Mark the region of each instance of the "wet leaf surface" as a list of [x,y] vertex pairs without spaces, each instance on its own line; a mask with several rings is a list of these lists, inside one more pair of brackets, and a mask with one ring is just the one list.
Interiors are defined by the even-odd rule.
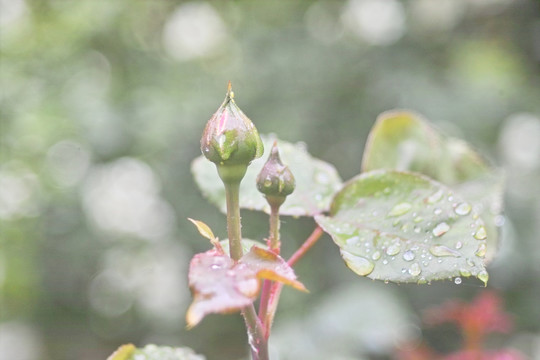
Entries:
[[392,169],[419,172],[451,187],[469,201],[485,222],[488,235],[488,251],[485,258],[486,263],[493,258],[498,247],[498,232],[497,224],[501,224],[502,199],[504,183],[504,179],[500,171],[492,166],[477,152],[462,140],[444,135],[434,128],[418,114],[407,111],[391,111],[380,114],[370,133],[364,153],[362,167],[364,172],[379,169]]
[[485,224],[470,204],[463,198],[445,186],[424,176],[414,173],[401,172],[390,170],[377,170],[362,174],[348,182],[336,196],[331,207],[330,216],[317,216],[316,220],[321,227],[331,235],[348,267],[357,274],[380,280],[398,282],[415,282],[420,283],[460,276],[467,277],[473,275],[486,282],[488,276],[484,266],[484,259],[487,248],[487,236]]
[[[303,144],[295,144],[278,140],[279,153],[284,164],[289,167],[296,180],[296,187],[294,191],[280,208],[280,215],[305,216],[310,216],[321,213],[327,210],[336,191],[340,189],[342,182],[335,168],[330,164],[312,157],[307,151]],[[262,157],[252,162],[241,184],[240,195],[240,207],[248,209],[269,212],[269,207],[264,196],[256,189],[256,179],[266,160],[276,137],[265,135],[261,136],[264,144],[265,153]],[[211,203],[219,207],[221,211],[226,212],[225,191],[214,164],[208,161],[202,156],[194,160],[192,164],[192,170],[196,182],[203,193]]]
[[187,312],[186,319],[189,327],[194,326],[201,321],[204,316],[210,313],[225,313],[237,311],[246,306],[250,305],[256,298],[259,292],[262,278],[281,282],[300,290],[305,291],[305,287],[297,281],[294,272],[284,259],[270,251],[253,245],[250,250],[236,263],[227,255],[215,249],[195,255],[191,262],[189,272],[189,284],[192,291],[194,300]]
[[135,348],[135,346],[131,344],[127,344],[122,346],[113,354],[107,360],[205,360],[204,356],[195,354],[194,351],[188,348],[176,348],[164,346],[147,345],[143,348]]

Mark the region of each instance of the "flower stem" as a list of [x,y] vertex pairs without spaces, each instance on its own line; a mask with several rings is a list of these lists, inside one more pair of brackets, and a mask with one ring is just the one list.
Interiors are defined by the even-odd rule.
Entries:
[[227,224],[229,243],[229,247],[230,255],[233,260],[238,261],[243,255],[241,240],[242,237],[241,232],[241,223],[239,203],[239,193],[240,181],[232,182],[225,183],[227,210]]
[[[233,260],[238,261],[243,255],[241,240],[242,239],[241,230],[241,223],[239,203],[239,193],[240,181],[224,182],[226,194],[227,210],[227,225],[229,241],[229,251]],[[251,348],[252,360],[269,360],[268,353],[267,340],[264,334],[264,329],[258,317],[253,304],[242,308],[242,314],[245,321],[248,334],[248,340]]]
[[271,212],[269,222],[270,220],[270,249],[275,252],[279,253],[280,247],[280,231],[279,233],[280,225],[279,206],[273,205],[271,207]]

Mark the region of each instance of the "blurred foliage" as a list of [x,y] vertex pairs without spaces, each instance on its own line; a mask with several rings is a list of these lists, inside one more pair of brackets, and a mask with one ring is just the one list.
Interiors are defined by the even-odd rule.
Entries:
[[[490,266],[490,286],[499,290],[515,320],[515,329],[503,341],[534,358],[540,350],[533,348],[540,335],[540,241],[540,13],[538,1],[482,0],[391,0],[223,2],[52,0],[0,0],[0,358],[23,360],[104,359],[123,343],[189,346],[208,358],[239,359],[247,354],[242,320],[237,316],[209,316],[196,329],[185,331],[184,315],[190,300],[186,276],[190,256],[209,247],[186,218],[203,219],[220,239],[226,238],[225,219],[197,190],[189,170],[191,160],[200,155],[199,141],[204,125],[221,102],[228,80],[233,80],[237,102],[262,133],[276,132],[284,141],[305,141],[312,155],[335,165],[343,180],[358,174],[366,136],[378,113],[393,108],[413,108],[456,137],[463,137],[507,170],[506,217],[499,254]],[[347,271],[329,237],[324,237],[294,271],[311,292],[309,296],[285,290],[276,323],[301,322],[316,313],[319,337],[333,320],[332,311],[316,312],[322,301],[331,303],[335,288],[359,284],[352,290],[368,298],[382,286],[405,317],[398,339],[419,337],[415,313],[449,298],[470,299],[481,290],[476,283],[393,286],[372,283]],[[365,331],[351,327],[351,341],[332,349],[334,358],[383,358],[392,352],[393,343],[381,340],[388,329]],[[287,218],[282,225],[284,257],[307,237],[314,225],[312,220]],[[261,241],[267,232],[267,218],[262,214],[244,211],[244,236]],[[354,324],[369,315],[375,302],[351,308],[340,319]],[[456,339],[443,332],[426,335],[437,349],[453,348]],[[308,355],[317,342],[302,342]],[[324,309],[341,308],[335,303]]]

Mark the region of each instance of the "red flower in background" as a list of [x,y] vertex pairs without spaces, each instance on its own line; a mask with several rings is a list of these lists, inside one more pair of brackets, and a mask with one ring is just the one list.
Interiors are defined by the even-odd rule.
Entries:
[[484,291],[469,304],[460,300],[452,300],[438,307],[430,309],[424,313],[423,319],[426,324],[431,326],[446,323],[454,323],[462,330],[465,343],[463,349],[449,355],[437,355],[430,348],[423,344],[413,349],[408,349],[400,351],[398,358],[404,360],[526,360],[523,355],[512,349],[489,351],[482,349],[483,342],[486,335],[492,332],[508,333],[514,327],[510,316],[503,311],[501,298],[494,292]]
[[424,315],[424,322],[428,325],[438,325],[444,323],[454,323],[463,330],[465,339],[478,343],[482,342],[485,335],[492,332],[498,332],[507,333],[512,329],[513,323],[509,315],[506,314],[502,308],[501,299],[496,293],[490,291],[486,291],[481,294],[469,304],[459,300],[452,300],[438,307],[426,311]]

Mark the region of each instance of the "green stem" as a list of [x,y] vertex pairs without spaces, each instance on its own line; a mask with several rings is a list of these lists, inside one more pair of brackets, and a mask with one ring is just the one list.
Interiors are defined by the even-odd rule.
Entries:
[[243,255],[243,251],[241,241],[242,236],[241,233],[241,223],[239,201],[239,193],[240,181],[236,182],[231,182],[225,183],[227,210],[227,224],[229,243],[229,247],[230,255],[233,260],[238,261]]
[[279,207],[281,206],[271,205],[270,224],[270,249],[279,253],[280,245],[280,234],[279,232],[280,226]]
[[[239,203],[239,194],[240,180],[238,181],[230,181],[224,182],[226,194],[227,208],[227,225],[229,241],[229,251],[233,260],[238,261],[243,255],[241,240],[242,239],[241,230],[241,223]],[[269,360],[268,353],[267,340],[264,334],[264,329],[258,317],[253,304],[243,308],[242,311],[248,333],[248,340],[251,348],[252,360]]]

